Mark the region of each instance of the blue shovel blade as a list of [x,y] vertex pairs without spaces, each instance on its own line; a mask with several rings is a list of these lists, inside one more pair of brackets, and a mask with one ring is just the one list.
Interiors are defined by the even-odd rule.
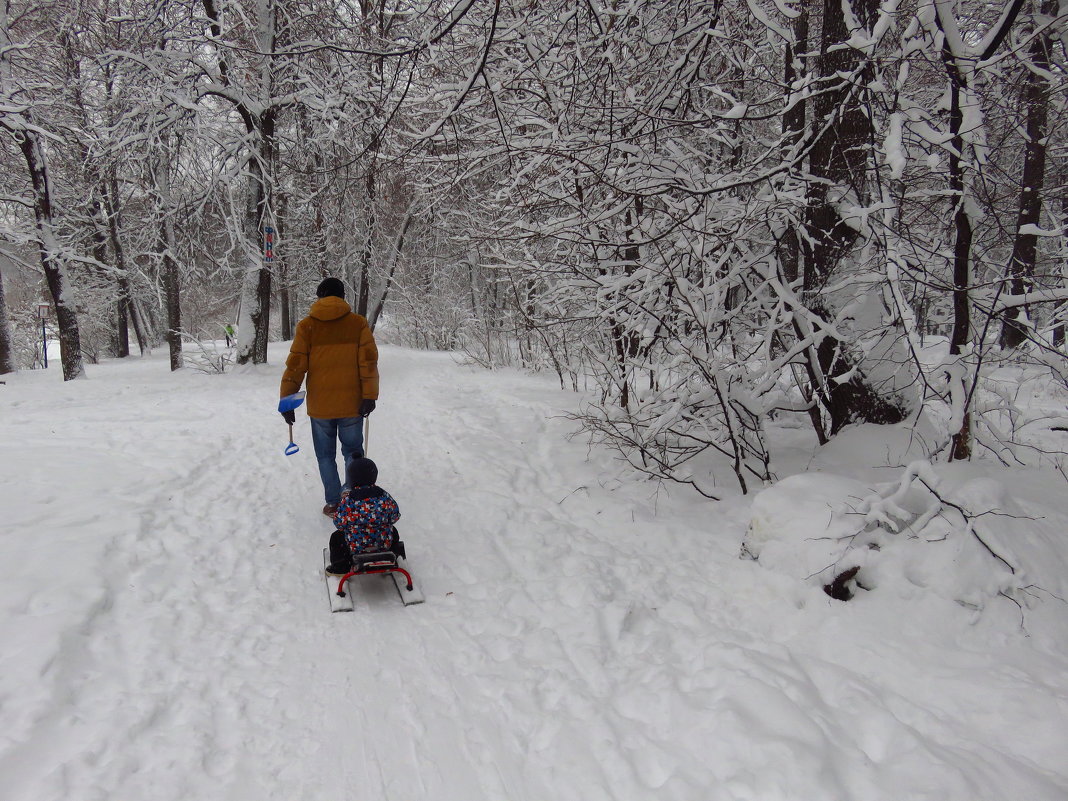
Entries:
[[284,397],[279,400],[278,410],[280,413],[296,409],[303,403],[306,393],[301,391]]

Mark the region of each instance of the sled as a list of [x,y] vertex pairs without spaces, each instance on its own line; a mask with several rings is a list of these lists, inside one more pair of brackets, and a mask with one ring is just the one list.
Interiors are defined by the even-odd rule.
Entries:
[[348,582],[353,578],[370,575],[390,575],[405,606],[424,602],[425,598],[420,590],[415,585],[407,565],[404,543],[398,540],[393,543],[390,551],[366,553],[353,556],[352,570],[339,578],[333,576],[336,586],[328,579],[328,586],[332,592],[331,605],[332,611],[349,611],[352,607],[351,599],[347,598]]

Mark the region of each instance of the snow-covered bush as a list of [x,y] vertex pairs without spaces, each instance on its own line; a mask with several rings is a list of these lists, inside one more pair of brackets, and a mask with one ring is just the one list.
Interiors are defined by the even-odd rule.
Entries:
[[195,348],[188,348],[184,350],[184,356],[187,365],[201,372],[212,374],[220,374],[225,372],[227,368],[233,361],[233,352],[229,349],[221,349],[214,340],[205,341],[187,334],[182,334],[186,340],[192,342]]
[[816,472],[793,476],[759,493],[753,501],[751,521],[742,545],[742,556],[757,560],[762,566],[823,588],[831,596],[847,601],[858,589],[893,593],[904,599],[926,591],[978,611],[999,595],[1024,605],[1030,580],[1023,553],[1031,560],[1042,558],[1041,545],[1027,515],[1015,505],[998,480],[980,476],[949,482],[927,461],[908,464],[898,481],[870,487],[857,480]]
[[764,567],[819,586],[828,586],[838,574],[867,563],[865,549],[857,546],[865,523],[855,510],[872,491],[862,483],[846,477],[820,473],[808,473],[788,477],[754,496],[750,522],[741,549],[742,556],[756,560]]

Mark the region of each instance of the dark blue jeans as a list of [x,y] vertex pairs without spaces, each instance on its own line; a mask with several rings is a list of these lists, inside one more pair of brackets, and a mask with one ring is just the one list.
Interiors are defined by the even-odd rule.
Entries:
[[358,417],[326,419],[310,418],[311,422],[313,444],[324,489],[325,503],[330,504],[339,504],[342,486],[336,462],[336,445],[340,439],[344,466],[354,456],[363,456],[363,427],[364,417]]

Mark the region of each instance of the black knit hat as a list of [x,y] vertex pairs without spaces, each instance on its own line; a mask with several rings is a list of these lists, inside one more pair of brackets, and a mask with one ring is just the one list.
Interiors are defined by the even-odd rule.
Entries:
[[376,483],[378,475],[378,469],[375,463],[367,457],[355,457],[348,463],[346,475],[348,485],[353,488],[359,487],[370,486]]
[[345,295],[345,287],[342,281],[334,277],[328,277],[321,282],[316,291],[316,297],[321,298],[332,296],[344,299]]

